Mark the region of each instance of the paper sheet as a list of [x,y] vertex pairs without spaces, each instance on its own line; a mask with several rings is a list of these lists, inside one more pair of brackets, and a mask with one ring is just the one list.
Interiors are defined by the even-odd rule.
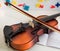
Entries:
[[60,33],[54,32],[52,32],[49,36],[47,44],[47,46],[50,46],[60,48]]
[[39,42],[36,44],[46,45],[47,44],[48,34],[44,34],[39,37]]

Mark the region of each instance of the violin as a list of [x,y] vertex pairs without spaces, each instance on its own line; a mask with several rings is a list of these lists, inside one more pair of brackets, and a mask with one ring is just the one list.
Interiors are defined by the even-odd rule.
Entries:
[[[34,29],[32,26],[29,25],[29,23],[19,23],[19,24],[15,24],[10,26],[5,26],[4,30],[5,38],[6,40],[5,41],[9,46],[13,47],[14,49],[16,49],[16,50],[25,50],[31,48],[36,42],[40,41],[38,39],[40,35],[41,35],[50,31],[48,31],[49,30],[48,28],[44,27],[41,24],[39,25],[39,23],[36,22],[34,22],[34,20],[32,21],[36,27]],[[59,23],[54,19],[53,20],[47,22],[50,25],[55,27]],[[36,18],[41,19],[40,16]],[[42,15],[41,17],[43,17]],[[47,28],[48,30],[46,30]],[[38,24],[38,25],[35,25]],[[51,23],[53,23],[51,24]],[[37,26],[39,26],[37,27]],[[42,26],[40,27],[40,26]],[[41,27],[43,27],[41,28]],[[6,35],[6,34],[8,34]],[[9,39],[7,40],[7,39]],[[45,17],[45,16],[44,16]],[[46,30],[46,31],[45,30]],[[45,32],[44,31],[45,31]],[[9,43],[8,43],[9,42]]]
[[[50,32],[51,32],[51,28],[53,30],[55,30],[59,32],[59,30],[53,27],[57,27],[56,26],[58,23],[56,19],[54,19],[58,16],[60,16],[60,13],[50,16],[47,16],[43,15],[36,18],[38,19],[34,18],[35,17],[31,15],[26,13],[27,12],[23,12],[23,11],[19,9],[15,6],[9,3],[11,5],[24,13],[30,16],[31,17],[33,17],[33,19],[32,23],[34,24],[34,28],[30,25],[28,24],[30,23],[24,23],[26,24],[22,23],[16,24],[9,26],[5,26],[4,29],[5,41],[8,45],[17,50],[26,50],[32,47],[35,43],[39,41],[39,36],[45,33]],[[36,20],[37,20],[37,21],[36,22]],[[41,20],[41,21],[40,22],[40,20]],[[44,22],[43,23],[43,21],[44,21]],[[45,30],[46,30],[46,31],[45,32]]]

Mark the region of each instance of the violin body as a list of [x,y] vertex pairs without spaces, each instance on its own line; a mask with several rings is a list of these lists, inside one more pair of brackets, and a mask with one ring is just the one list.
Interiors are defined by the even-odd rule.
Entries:
[[[16,35],[10,36],[10,39],[9,39],[10,41],[9,41],[9,46],[17,50],[26,50],[32,47],[38,41],[38,36],[37,35],[34,35],[31,33],[33,29],[31,26],[27,26],[23,32],[18,32],[18,33],[16,33]],[[15,32],[19,28],[20,24],[12,25],[9,29],[12,28],[12,31]],[[6,29],[7,27],[4,28],[4,32],[6,32],[8,29]],[[5,41],[8,44],[7,40]],[[4,33],[4,34],[8,34],[8,33]],[[10,31],[11,32],[11,31]],[[12,34],[12,33],[11,33]],[[5,37],[6,37],[6,36]],[[8,38],[7,38],[8,39]]]

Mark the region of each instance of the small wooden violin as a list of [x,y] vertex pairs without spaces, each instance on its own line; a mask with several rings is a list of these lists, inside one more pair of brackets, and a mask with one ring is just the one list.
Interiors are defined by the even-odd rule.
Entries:
[[[4,30],[5,38],[6,40],[4,41],[8,44],[9,42],[9,45],[15,49],[20,50],[25,50],[31,48],[37,41],[38,43],[38,40],[39,36],[45,33],[48,33],[50,31],[48,30],[52,31],[46,27],[33,20],[34,21],[32,21],[35,26],[34,27],[33,29],[32,26],[29,25],[29,23],[21,23],[9,26],[5,26]],[[48,24],[55,27],[58,23],[55,19],[54,19],[47,21]],[[43,19],[40,17],[46,17],[44,16],[46,15],[37,17],[39,19]],[[38,26],[38,27],[37,28],[37,26]]]
[[[27,23],[23,24],[25,23],[21,23],[9,26],[5,26],[4,31],[5,38],[5,42],[13,48],[17,50],[26,50],[30,48],[37,42],[38,42],[39,36],[45,33],[48,33],[52,31],[50,29],[58,31],[59,33],[59,30],[53,27],[57,27],[55,26],[59,23],[54,19],[58,16],[60,16],[60,13],[50,16],[47,16],[45,15],[37,17],[37,18],[38,19],[34,18],[35,17],[31,15],[26,13],[27,12],[24,12],[13,5],[9,3],[11,5],[17,9],[21,11],[25,14],[28,15],[33,18],[32,24],[33,23],[34,24],[34,28],[30,25],[28,24],[30,23]],[[49,29],[47,28],[51,28]],[[36,22],[36,20],[37,20],[37,21]],[[40,20],[42,21],[39,21]],[[45,22],[42,22],[43,21]],[[45,26],[44,27],[44,25],[45,25]],[[45,30],[46,30],[46,31],[45,32]]]

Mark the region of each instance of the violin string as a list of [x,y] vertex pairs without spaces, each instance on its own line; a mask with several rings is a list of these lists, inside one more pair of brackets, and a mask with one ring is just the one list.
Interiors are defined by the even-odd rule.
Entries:
[[17,7],[10,3],[9,4],[18,10],[20,10],[18,11],[25,15],[29,17],[43,25],[49,28],[49,29],[53,29],[52,30],[60,33],[60,30],[56,28],[51,26],[52,25],[49,25],[45,22],[38,19],[31,15],[26,12],[25,12]]

